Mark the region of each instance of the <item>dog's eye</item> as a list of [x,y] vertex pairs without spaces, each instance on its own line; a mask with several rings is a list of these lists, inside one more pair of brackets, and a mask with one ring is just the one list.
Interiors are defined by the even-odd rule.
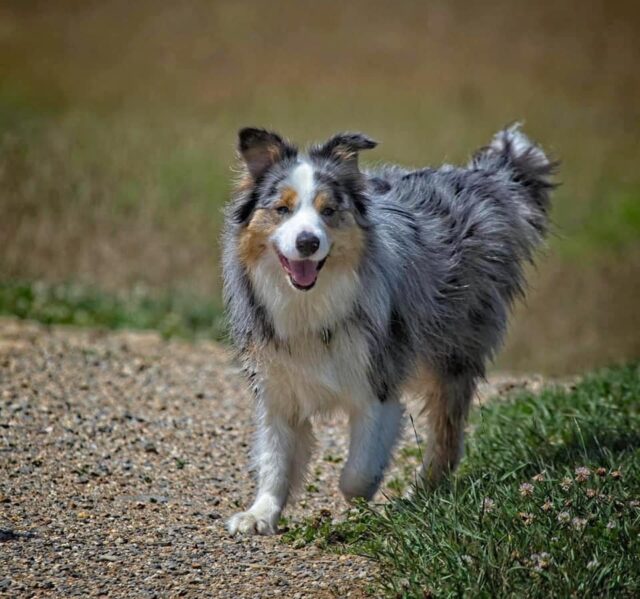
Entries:
[[330,207],[325,207],[321,212],[322,216],[329,217],[333,216],[335,213],[335,209]]
[[277,213],[281,215],[285,215],[290,213],[290,212],[289,208],[285,205],[281,205],[276,208]]

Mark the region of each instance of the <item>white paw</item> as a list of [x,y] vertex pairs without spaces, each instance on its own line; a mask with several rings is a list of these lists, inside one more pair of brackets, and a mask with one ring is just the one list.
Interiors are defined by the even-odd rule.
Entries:
[[277,533],[277,519],[267,517],[264,515],[250,511],[246,511],[237,513],[230,518],[227,523],[227,528],[231,535],[239,534],[250,534],[271,535]]

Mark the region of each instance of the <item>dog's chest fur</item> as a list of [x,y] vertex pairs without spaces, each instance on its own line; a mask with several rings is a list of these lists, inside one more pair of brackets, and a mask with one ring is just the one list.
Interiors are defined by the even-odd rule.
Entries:
[[363,333],[353,324],[346,324],[360,288],[358,277],[352,273],[337,273],[332,277],[320,278],[312,292],[302,293],[292,289],[282,275],[281,268],[274,257],[269,254],[252,274],[252,282],[258,299],[265,308],[272,322],[275,338],[260,349],[258,360],[266,392],[266,400],[292,416],[306,418],[316,413],[330,411],[338,407],[349,410],[370,398],[369,379],[369,350]]
[[317,413],[338,409],[356,409],[364,402],[370,401],[371,394],[368,377],[369,367],[369,357],[368,348],[363,335],[355,329],[345,328],[328,335],[309,335],[269,344],[261,350],[260,361],[268,401],[291,415],[303,419]]
[[329,411],[339,407],[348,410],[370,400],[369,369],[369,349],[364,335],[354,323],[349,323],[347,317],[352,310],[359,287],[358,278],[351,273],[334,277],[329,286],[321,278],[312,292],[302,293],[292,290],[281,275],[280,265],[267,258],[252,278],[257,296],[271,318],[275,335],[274,339],[261,348],[257,357],[266,392],[266,400],[292,415],[305,419],[315,413]]

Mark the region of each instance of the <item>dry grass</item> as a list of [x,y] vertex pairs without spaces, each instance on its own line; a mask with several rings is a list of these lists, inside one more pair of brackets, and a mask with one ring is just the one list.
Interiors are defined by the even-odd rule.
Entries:
[[519,7],[503,0],[479,5],[466,2],[345,3],[249,2],[70,2],[8,2],[0,10],[0,54],[10,59],[0,62],[0,272],[2,279],[78,280],[111,291],[143,284],[160,291],[185,289],[205,297],[219,294],[217,234],[221,207],[227,197],[235,129],[249,123],[270,125],[303,142],[323,137],[338,129],[362,129],[383,142],[374,159],[420,164],[462,160],[504,123],[524,117],[528,130],[564,161],[555,214],[559,232],[537,276],[527,310],[519,310],[502,367],[571,371],[640,353],[633,331],[640,245],[640,176],[637,172],[640,98],[640,9],[623,3],[546,1]]

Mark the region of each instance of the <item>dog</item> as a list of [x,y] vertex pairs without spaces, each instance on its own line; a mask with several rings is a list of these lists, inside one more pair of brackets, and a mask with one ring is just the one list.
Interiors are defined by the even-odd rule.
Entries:
[[430,487],[455,468],[462,455],[465,420],[478,382],[502,341],[511,304],[524,288],[523,264],[532,260],[547,231],[555,163],[515,125],[501,131],[463,167],[408,169],[391,165],[370,169],[359,168],[359,153],[378,144],[363,133],[340,133],[304,153],[276,133],[255,127],[239,131],[239,154],[244,172],[226,209],[223,237],[224,296],[232,338],[257,403],[257,433],[254,451],[258,490],[252,507],[231,517],[227,524],[230,533],[274,534],[288,498],[301,486],[314,443],[311,416],[340,409],[348,413],[350,432],[349,454],[340,478],[340,488],[347,500],[374,497],[403,424],[402,394],[408,390],[421,395],[430,421],[420,480]]

